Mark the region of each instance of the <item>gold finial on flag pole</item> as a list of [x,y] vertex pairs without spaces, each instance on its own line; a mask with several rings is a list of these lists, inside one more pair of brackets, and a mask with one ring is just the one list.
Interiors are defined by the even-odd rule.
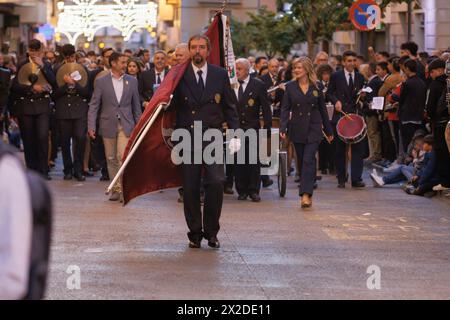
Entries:
[[221,7],[218,11],[218,12],[223,13],[224,10],[228,3],[228,0],[224,0],[222,1],[222,5]]

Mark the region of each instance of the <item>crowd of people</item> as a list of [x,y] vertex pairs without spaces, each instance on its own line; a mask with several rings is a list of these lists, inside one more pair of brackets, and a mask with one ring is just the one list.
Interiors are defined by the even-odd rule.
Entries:
[[[379,187],[406,179],[405,191],[419,195],[433,195],[435,191],[450,187],[450,158],[445,133],[449,120],[446,62],[449,58],[449,51],[428,53],[419,51],[415,42],[405,42],[398,55],[370,50],[368,58],[351,51],[329,56],[326,52],[319,52],[314,58],[294,57],[290,60],[262,56],[237,59],[239,85],[235,89],[238,107],[249,79],[256,79],[263,89],[266,100],[258,101],[259,111],[252,115],[246,114],[247,100],[237,110],[241,127],[252,118],[264,118],[264,127],[279,126],[284,148],[288,149],[288,173],[296,173],[296,182],[300,183],[301,206],[310,207],[313,190],[320,175],[337,175],[338,187],[343,188],[350,177],[352,188],[365,187],[362,176],[364,166],[370,168],[374,184]],[[24,150],[27,167],[39,171],[47,180],[61,149],[64,167],[64,179],[82,181],[100,171],[102,181],[109,181],[117,172],[129,135],[149,101],[172,67],[191,58],[190,48],[185,42],[168,51],[158,50],[151,55],[149,50],[141,49],[134,52],[128,48],[121,53],[107,47],[100,52],[77,50],[71,44],[47,51],[38,40],[31,40],[24,63],[18,63],[15,54],[0,54],[0,108],[1,132],[4,140]],[[254,201],[260,201],[259,186],[268,187],[274,182],[269,177],[253,173],[250,178],[244,175],[248,170],[227,165],[224,192],[232,195],[235,180],[240,201],[249,197]],[[368,137],[355,143],[349,143],[340,139],[336,123],[349,114],[359,114],[364,118]],[[111,79],[122,81],[124,73],[133,88],[129,102],[121,101],[122,92],[115,97],[107,89],[95,91],[95,85],[105,74],[112,74]],[[119,128],[107,120],[110,115],[100,108],[102,99],[109,99],[121,110],[123,103],[130,103],[132,112],[122,116],[122,123],[133,118],[128,124]],[[87,71],[87,85],[83,87],[69,75],[64,75],[64,85],[57,84],[56,76],[59,70],[65,63],[78,63]],[[19,82],[18,72],[30,60],[37,64],[48,85],[34,83],[28,87]],[[382,110],[372,108],[374,97],[384,97],[384,104]],[[121,200],[119,183],[111,200]],[[347,171],[347,162],[351,163],[350,175]],[[311,104],[312,108],[304,109],[303,104]],[[184,197],[180,189],[180,203]]]

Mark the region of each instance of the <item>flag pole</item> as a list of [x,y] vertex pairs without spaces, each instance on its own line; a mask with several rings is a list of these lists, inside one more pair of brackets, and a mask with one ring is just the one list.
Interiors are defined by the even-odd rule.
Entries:
[[161,102],[158,106],[153,114],[147,123],[144,129],[140,134],[138,139],[132,147],[125,160],[120,167],[118,172],[106,190],[105,194],[109,194],[114,186],[120,178],[131,159],[140,144],[146,135],[148,131],[157,118],[160,113],[164,108],[165,106],[170,105],[173,95],[171,95],[168,102]]

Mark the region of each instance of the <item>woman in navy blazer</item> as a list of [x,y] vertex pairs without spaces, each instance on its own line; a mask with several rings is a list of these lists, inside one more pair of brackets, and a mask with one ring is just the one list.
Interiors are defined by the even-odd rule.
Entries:
[[296,80],[287,84],[281,107],[281,117],[280,136],[284,140],[287,132],[295,148],[300,170],[300,185],[299,194],[301,197],[301,208],[307,208],[311,207],[312,203],[311,199],[313,191],[316,174],[316,161],[315,156],[325,131],[328,141],[333,140],[332,128],[330,124],[325,105],[325,101],[323,95],[317,86],[317,80],[311,60],[306,57],[301,57],[293,61],[293,75]]

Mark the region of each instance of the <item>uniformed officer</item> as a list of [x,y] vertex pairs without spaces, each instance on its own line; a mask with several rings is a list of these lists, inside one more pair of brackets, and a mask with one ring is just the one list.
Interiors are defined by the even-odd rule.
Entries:
[[48,141],[49,129],[50,93],[56,86],[56,80],[51,65],[47,62],[42,61],[44,54],[42,48],[42,44],[38,39],[34,39],[29,42],[27,54],[29,58],[18,66],[18,75],[26,63],[33,62],[45,78],[49,85],[43,85],[35,83],[31,85],[20,84],[17,77],[14,78],[11,90],[17,98],[16,103],[16,113],[18,116],[20,129],[24,147],[25,159],[27,167],[40,173],[49,180],[51,179],[48,173]]
[[[201,121],[203,130],[212,129],[222,130],[222,125],[225,121],[230,129],[238,129],[238,118],[228,75],[225,69],[206,63],[211,47],[209,39],[205,36],[197,35],[190,38],[188,45],[192,61],[188,66],[174,94],[174,99],[172,105],[176,107],[176,128],[185,128],[193,135],[194,121]],[[219,220],[221,213],[223,197],[224,168],[222,163],[207,164],[203,160],[202,163],[185,163],[181,164],[183,183],[184,212],[188,227],[189,248],[200,248],[202,238],[207,239],[210,247],[219,248],[220,244],[216,236],[220,229]],[[203,217],[202,216],[200,201],[200,190],[202,171],[204,171],[204,183],[205,195]],[[191,149],[191,159],[194,159],[195,150]],[[205,148],[208,144],[204,144],[201,149]]]
[[[258,132],[260,128],[260,114],[262,114],[264,121],[264,128],[270,131],[272,120],[272,115],[266,89],[264,83],[258,79],[250,77],[249,73],[250,67],[250,62],[246,59],[241,58],[236,61],[236,74],[240,85],[234,89],[237,101],[237,107],[239,118],[240,128],[244,130],[255,130],[256,136],[259,137]],[[260,201],[259,191],[261,182],[260,179],[260,163],[257,158],[255,163],[250,163],[251,158],[249,154],[251,152],[255,154],[258,159],[258,147],[259,143],[250,143],[248,136],[244,142],[245,160],[245,164],[239,164],[235,165],[236,185],[239,200],[246,200],[248,195],[254,203]]]
[[[83,164],[87,130],[87,115],[88,107],[89,89],[87,85],[83,86],[77,81],[72,78],[70,74],[64,74],[64,80],[65,84],[57,88],[52,95],[55,103],[57,125],[60,135],[64,167],[64,180],[71,180],[73,176],[79,181],[84,181],[85,177],[83,173]],[[70,44],[66,44],[61,48],[61,53],[64,57],[64,63],[56,70],[56,74],[66,63],[75,63],[76,59],[75,54],[75,47]],[[74,158],[72,161],[71,143],[72,139],[72,145]],[[80,65],[81,69],[85,67]]]
[[287,84],[281,108],[281,118],[280,135],[282,139],[286,138],[287,131],[290,139],[293,142],[296,152],[301,174],[299,194],[301,197],[301,208],[307,208],[311,207],[312,203],[311,199],[313,192],[316,174],[316,161],[315,156],[323,136],[323,129],[325,133],[328,141],[332,141],[333,137],[332,130],[326,110],[324,97],[317,86],[317,80],[311,60],[306,57],[302,57],[293,61],[293,73],[296,80]]

